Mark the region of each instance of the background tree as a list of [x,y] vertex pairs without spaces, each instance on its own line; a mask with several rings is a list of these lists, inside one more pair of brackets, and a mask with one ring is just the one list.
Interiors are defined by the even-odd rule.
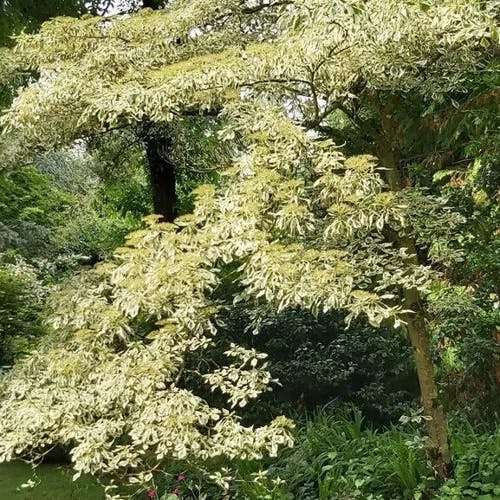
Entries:
[[[156,26],[152,29],[159,31],[152,38],[136,20],[128,28],[123,25],[123,20],[118,16],[118,24],[113,20],[108,21],[115,25],[132,29],[127,36],[112,36],[102,38],[101,28],[97,17],[89,21],[88,27],[94,34],[80,30],[83,26],[73,25],[78,32],[77,40],[89,36],[102,41],[93,47],[89,45],[74,59],[75,53],[66,58],[66,64],[75,70],[77,65],[97,64],[92,72],[93,76],[89,86],[94,91],[98,91],[97,87],[93,87],[98,81],[119,84],[121,78],[128,73],[136,73],[157,66],[160,61],[169,58],[169,52],[173,50],[190,55],[198,52],[202,53],[204,49],[194,47],[192,36],[199,30],[210,35],[215,31],[212,23],[225,30],[224,36],[215,35],[221,47],[238,40],[238,33],[245,33],[246,42],[262,37],[264,33],[269,33],[270,20],[255,22],[256,12],[270,10],[272,5],[263,5],[257,9],[247,9],[244,3],[234,2],[214,6],[207,11],[202,2],[194,2],[188,9],[189,14],[181,20],[173,15],[172,23],[163,25],[164,11],[153,15],[150,9],[157,10],[163,3],[154,1],[141,4],[145,9],[143,17],[151,19]],[[125,117],[109,127],[88,129],[85,135],[90,135],[109,129],[130,127],[144,143],[148,163],[154,209],[155,213],[161,214],[167,221],[172,221],[178,211],[178,197],[176,191],[176,166],[173,162],[173,152],[176,133],[166,134],[167,128],[164,124],[172,120],[150,120],[147,115],[133,117]],[[110,44],[107,59],[113,52],[117,58],[111,65],[119,69],[114,75],[109,62],[101,59],[103,47],[109,40]],[[66,19],[66,21],[55,21],[63,31],[76,21]],[[174,127],[181,128],[186,121],[176,120]],[[138,50],[130,50],[129,42],[136,46]],[[168,10],[174,12],[179,10],[175,5]],[[42,65],[35,63],[32,69],[39,69]],[[83,135],[75,130],[74,138]],[[187,116],[191,115],[193,110],[187,110]],[[213,122],[213,118],[207,121],[207,126]],[[24,64],[26,60],[23,54],[22,59]],[[87,63],[83,60],[88,56]],[[59,143],[60,136],[55,142]],[[195,109],[195,115],[199,114]]]

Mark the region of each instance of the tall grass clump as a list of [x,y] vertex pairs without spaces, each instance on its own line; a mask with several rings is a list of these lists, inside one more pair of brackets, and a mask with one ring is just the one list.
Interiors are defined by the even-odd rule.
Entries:
[[408,423],[377,430],[366,422],[358,409],[341,409],[334,412],[320,411],[298,426],[296,433],[296,443],[293,449],[283,451],[275,461],[268,464],[258,463],[242,465],[239,469],[237,498],[271,500],[342,500],[359,499],[368,500],[425,499],[458,500],[470,498],[493,500],[500,497],[500,436],[498,429],[478,429],[462,417],[454,417],[450,423],[452,439],[451,444],[455,467],[455,478],[440,486],[424,452],[425,439],[421,423],[412,418]]

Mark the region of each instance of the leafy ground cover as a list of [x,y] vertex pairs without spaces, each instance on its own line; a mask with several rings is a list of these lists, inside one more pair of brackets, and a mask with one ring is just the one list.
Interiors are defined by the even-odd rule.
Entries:
[[[450,423],[451,444],[456,478],[441,485],[437,482],[424,454],[421,414],[411,414],[403,423],[385,428],[376,429],[366,421],[359,410],[338,409],[319,412],[299,424],[295,432],[296,444],[294,448],[282,451],[276,459],[252,462],[244,461],[230,464],[237,470],[236,476],[222,489],[185,463],[172,464],[172,468],[155,477],[148,489],[138,488],[133,500],[149,498],[176,500],[346,500],[358,499],[385,500],[414,499],[460,500],[467,499],[494,500],[500,498],[500,434],[494,422],[477,428],[461,416],[453,416]],[[100,500],[105,497],[101,487],[89,478],[84,477],[73,482],[71,469],[50,464],[40,465],[35,474],[29,465],[17,462],[0,466],[0,500]],[[30,480],[36,484],[31,488],[20,488]]]
[[351,413],[342,411],[330,413],[321,412],[297,428],[296,447],[282,452],[265,472],[261,463],[255,463],[253,469],[248,465],[240,467],[239,498],[277,500],[334,500],[361,499],[365,500],[420,499],[456,500],[469,499],[494,500],[500,498],[500,435],[495,425],[477,429],[462,417],[454,416],[450,423],[451,445],[455,471],[455,478],[440,486],[426,459],[418,414],[411,415],[405,423],[385,429],[376,429],[366,423],[359,411],[355,410]]

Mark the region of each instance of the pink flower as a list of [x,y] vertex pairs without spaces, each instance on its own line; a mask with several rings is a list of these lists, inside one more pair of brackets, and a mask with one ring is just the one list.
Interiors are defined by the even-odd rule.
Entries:
[[150,498],[156,498],[157,496],[157,490],[153,488],[149,488],[146,493],[147,497]]
[[173,493],[177,495],[181,492],[180,488],[177,487],[173,489],[172,492]]
[[177,480],[180,482],[184,481],[186,478],[184,474],[182,473],[177,476]]

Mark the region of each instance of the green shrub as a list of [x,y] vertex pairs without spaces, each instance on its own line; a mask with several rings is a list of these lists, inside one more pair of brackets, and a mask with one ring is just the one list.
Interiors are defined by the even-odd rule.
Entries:
[[297,427],[295,448],[282,451],[275,461],[243,463],[238,467],[237,498],[277,500],[334,500],[368,499],[373,500],[420,499],[435,498],[441,500],[456,500],[470,498],[493,500],[500,497],[500,471],[498,459],[500,455],[500,435],[497,428],[476,429],[463,418],[453,418],[450,424],[452,439],[451,446],[455,468],[455,479],[439,487],[425,457],[423,432],[414,424],[399,425],[378,431],[366,424],[359,410],[337,409],[334,414],[322,411]]
[[500,311],[495,303],[499,299],[494,295],[481,293],[465,286],[454,286],[444,287],[436,285],[435,290],[429,295],[429,311],[432,317],[430,328],[435,343],[435,355],[442,384],[445,388],[443,401],[449,409],[460,408],[461,412],[478,421],[494,417],[500,395],[496,372],[500,357],[500,353],[496,335],[500,321]]
[[16,357],[28,352],[32,347],[35,341],[44,331],[41,318],[43,291],[33,271],[29,266],[19,263],[15,265],[0,264],[0,367],[11,365]]
[[75,207],[67,212],[67,222],[55,230],[55,239],[59,253],[81,255],[87,257],[90,263],[94,263],[103,259],[124,242],[126,235],[140,227],[142,221],[130,214],[122,215],[116,212],[107,210],[102,205],[89,203],[85,208]]
[[306,424],[299,434],[296,448],[290,452],[286,459],[283,475],[289,490],[295,498],[327,500],[334,498],[344,499],[355,498],[410,498],[426,484],[428,473],[425,457],[420,445],[412,440],[416,432],[403,432],[393,429],[380,433],[365,425],[360,410],[354,410],[352,414],[346,413],[331,415],[322,412]]
[[38,255],[49,253],[53,244],[52,229],[65,222],[65,212],[75,201],[73,196],[58,187],[51,175],[42,173],[32,166],[25,166],[12,171],[0,171],[0,219],[5,227],[1,232],[5,235],[9,231],[10,237],[0,236],[0,251],[4,251],[10,247],[18,248],[26,254]]
[[149,187],[141,165],[132,165],[125,171],[105,179],[101,178],[94,172],[96,160],[88,155],[79,156],[67,151],[56,153],[48,153],[36,160],[36,166],[23,166],[11,171],[0,171],[0,251],[15,249],[29,259],[43,257],[54,259],[62,254],[69,255],[73,254],[87,256],[91,262],[101,260],[124,241],[126,235],[139,227],[141,218],[151,212]]
[[500,498],[500,429],[498,425],[492,428],[485,428],[481,432],[474,428],[467,420],[462,418],[453,420],[451,439],[451,449],[453,454],[455,479],[442,486],[439,493],[439,498],[449,500],[458,500],[470,498],[478,498],[484,500],[492,500]]
[[[399,418],[415,401],[418,390],[411,349],[405,338],[387,329],[370,327],[367,322],[355,321],[347,331],[342,315],[333,313],[322,315],[318,318],[305,311],[287,310],[280,314],[270,314],[266,312],[256,320],[251,310],[243,306],[232,309],[224,319],[226,335],[237,342],[249,345],[269,355],[269,370],[281,384],[249,406],[249,413],[254,421],[284,412],[288,414],[303,414],[331,402],[355,404],[371,422],[386,424]],[[247,326],[258,323],[258,333],[252,334]]]

